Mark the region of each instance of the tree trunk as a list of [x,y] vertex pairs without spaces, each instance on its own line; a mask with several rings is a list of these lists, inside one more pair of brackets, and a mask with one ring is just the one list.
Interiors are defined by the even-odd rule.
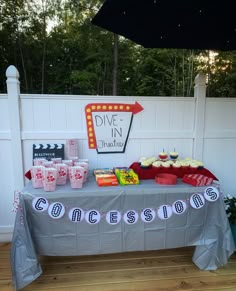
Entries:
[[45,93],[44,92],[45,86],[45,65],[46,47],[46,15],[47,5],[47,1],[42,0],[43,14],[43,43],[42,60],[42,71],[41,88],[41,94]]
[[184,51],[183,49],[182,64],[182,91],[183,89],[182,94],[183,98],[185,95],[185,58]]
[[116,34],[114,34],[114,57],[113,74],[113,96],[116,96],[117,94],[117,78],[118,62],[118,35]]

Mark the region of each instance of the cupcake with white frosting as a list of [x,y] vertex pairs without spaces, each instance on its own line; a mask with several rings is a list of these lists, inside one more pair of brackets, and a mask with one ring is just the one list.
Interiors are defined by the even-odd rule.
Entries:
[[159,153],[159,159],[164,161],[167,160],[168,156],[168,153],[164,151],[164,148],[163,151]]
[[171,160],[177,160],[178,156],[179,156],[178,152],[174,151],[171,151],[169,154]]
[[177,162],[174,162],[172,166],[174,167],[172,168],[181,168],[182,165],[181,164],[179,161],[175,161]]

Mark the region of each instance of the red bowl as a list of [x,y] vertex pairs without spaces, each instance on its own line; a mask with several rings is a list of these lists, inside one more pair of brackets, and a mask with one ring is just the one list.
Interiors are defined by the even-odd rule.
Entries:
[[156,183],[166,185],[173,185],[177,183],[177,176],[172,174],[164,173],[160,173],[162,174],[158,174],[155,178]]

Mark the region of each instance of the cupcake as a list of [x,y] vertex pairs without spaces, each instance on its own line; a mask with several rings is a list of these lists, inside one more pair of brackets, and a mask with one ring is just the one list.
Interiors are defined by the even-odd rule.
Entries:
[[146,168],[150,167],[153,163],[154,161],[155,163],[156,159],[155,157],[151,157],[147,159],[142,161],[140,165],[142,168]]
[[145,157],[141,157],[138,162],[139,162],[140,165],[143,161],[147,160],[147,158]]
[[197,163],[195,161],[191,161],[193,162],[190,162],[190,168],[193,169],[197,169],[199,167]]
[[186,160],[182,160],[181,163],[182,168],[186,168],[185,169],[189,168],[190,162],[191,161]]
[[174,162],[173,160],[167,160],[169,161],[165,161],[171,166],[175,163]]
[[167,151],[166,153],[163,149],[163,152],[160,152],[159,155],[160,160],[166,160],[168,157]]
[[204,164],[200,161],[195,161],[198,166],[198,168],[203,168],[204,166]]
[[173,151],[169,153],[170,159],[175,160],[177,159],[179,155],[178,152]]
[[173,168],[180,168],[182,166],[180,162],[179,161],[175,161],[177,162],[173,163],[172,167],[173,165]]
[[161,167],[162,162],[160,161],[156,161],[152,163],[152,166],[157,168]]
[[170,164],[167,162],[163,162],[162,165],[162,167],[166,168],[170,168]]

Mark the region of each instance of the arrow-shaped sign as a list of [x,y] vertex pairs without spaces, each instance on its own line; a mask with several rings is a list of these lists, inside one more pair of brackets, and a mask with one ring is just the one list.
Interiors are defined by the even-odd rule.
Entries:
[[87,113],[90,113],[94,111],[99,112],[121,112],[131,112],[134,114],[136,114],[142,111],[144,109],[136,100],[135,104],[130,104],[112,103],[94,103],[86,105],[85,110],[87,116]]
[[145,109],[137,102],[136,101],[134,105],[130,105],[132,106],[132,110],[133,114],[136,114],[142,111],[143,110]]
[[115,153],[124,152],[132,122],[133,115],[138,113],[144,109],[137,101],[135,104],[111,103],[96,103],[88,104],[85,108],[86,119],[88,138],[89,148],[93,149],[97,149],[98,153]]

